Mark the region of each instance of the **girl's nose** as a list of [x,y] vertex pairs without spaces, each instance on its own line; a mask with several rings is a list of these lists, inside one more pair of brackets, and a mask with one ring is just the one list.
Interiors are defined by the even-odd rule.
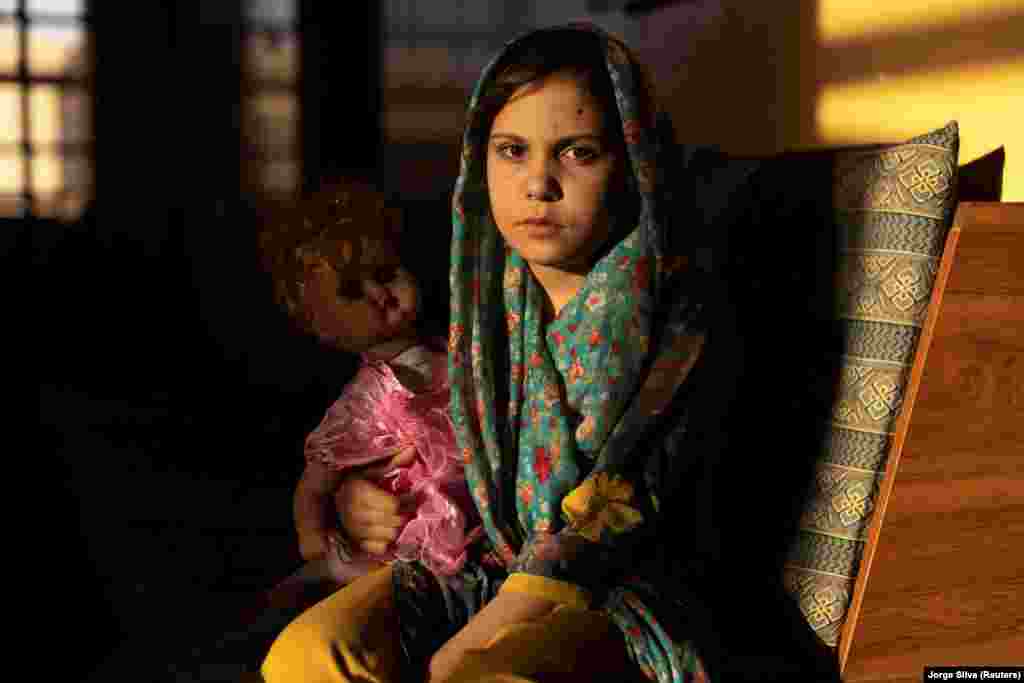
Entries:
[[550,202],[562,199],[562,191],[560,185],[554,175],[550,173],[546,167],[541,167],[536,169],[532,169],[526,183],[526,195],[529,200]]

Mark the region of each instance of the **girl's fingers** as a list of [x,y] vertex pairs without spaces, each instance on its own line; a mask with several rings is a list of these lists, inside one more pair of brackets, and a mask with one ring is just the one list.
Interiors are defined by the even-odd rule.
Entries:
[[381,489],[375,485],[368,483],[365,494],[356,499],[357,504],[353,506],[356,509],[386,515],[393,515],[397,514],[400,507],[400,501],[398,497],[388,492]]
[[417,452],[415,446],[409,446],[400,450],[396,455],[392,457],[388,464],[392,468],[411,464],[415,458]]
[[401,528],[408,519],[398,514],[391,513],[380,511],[363,509],[365,510],[354,511],[350,518],[353,524],[365,529],[369,527],[384,527],[397,530]]
[[398,536],[400,528],[383,525],[369,525],[357,532],[357,540],[363,541],[380,542],[387,544],[393,542]]
[[412,463],[416,456],[416,449],[410,446],[402,449],[383,464],[360,471],[343,481],[335,494],[335,506],[341,526],[354,540],[368,542],[382,542],[386,544],[396,539],[401,529],[409,521],[409,514],[416,506],[415,496],[407,496],[405,501],[377,486],[371,479],[375,476],[380,476],[393,469]]
[[338,491],[336,495],[336,504],[339,510],[347,510],[357,516],[360,511],[371,510],[393,514],[397,512],[400,504],[397,497],[383,490],[371,482],[360,477],[346,482]]

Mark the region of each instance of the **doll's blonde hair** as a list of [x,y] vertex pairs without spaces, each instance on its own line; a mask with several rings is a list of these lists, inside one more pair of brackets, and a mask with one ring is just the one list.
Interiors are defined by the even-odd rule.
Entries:
[[382,193],[365,181],[346,180],[327,183],[319,191],[288,209],[259,235],[259,246],[264,267],[271,276],[275,302],[305,331],[312,331],[302,302],[304,286],[312,268],[326,264],[338,272],[343,296],[347,286],[351,288],[348,294],[358,296],[360,280],[373,276],[380,269],[398,267],[398,242],[401,230],[401,212],[389,203]]

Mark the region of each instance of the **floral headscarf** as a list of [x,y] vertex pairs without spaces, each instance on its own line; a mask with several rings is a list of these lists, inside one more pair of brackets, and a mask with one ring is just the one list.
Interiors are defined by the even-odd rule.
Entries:
[[467,479],[495,553],[506,569],[572,582],[597,596],[620,565],[614,557],[649,531],[667,483],[659,474],[665,450],[643,446],[666,420],[681,429],[682,412],[668,408],[698,356],[703,342],[694,273],[675,236],[687,226],[671,224],[663,161],[672,141],[667,119],[658,115],[649,78],[621,41],[590,25],[574,24],[569,27],[599,36],[618,106],[633,182],[641,200],[638,222],[598,260],[578,293],[544,329],[541,291],[527,264],[502,238],[488,212],[466,211],[466,188],[483,183],[479,175],[487,142],[473,132],[482,90],[495,77],[500,55],[485,68],[470,101],[460,176],[453,195],[452,316],[449,345],[453,419],[465,461]]

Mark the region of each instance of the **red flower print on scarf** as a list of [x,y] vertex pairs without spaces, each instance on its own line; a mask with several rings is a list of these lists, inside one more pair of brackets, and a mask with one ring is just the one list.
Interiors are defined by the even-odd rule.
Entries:
[[537,477],[541,483],[545,483],[550,476],[551,470],[551,460],[548,451],[545,447],[541,446],[535,449],[534,460],[534,470]]
[[640,142],[643,131],[643,127],[640,121],[635,119],[627,119],[623,125],[623,131],[625,142],[629,145],[634,145]]
[[599,311],[606,303],[606,297],[603,291],[595,291],[588,296],[585,302],[586,307],[592,312]]
[[459,345],[463,336],[464,330],[464,326],[461,324],[452,324],[449,331],[448,349],[449,353],[454,352]]
[[485,513],[489,508],[489,495],[486,488],[483,484],[479,484],[474,488],[473,493],[474,500],[479,509]]
[[622,256],[619,261],[617,265],[618,269],[622,271],[628,270],[632,262],[631,256]]
[[531,356],[529,360],[530,366],[536,368],[542,365],[543,361],[539,353],[534,352]]
[[524,507],[529,507],[533,501],[534,495],[533,485],[528,482],[522,482],[518,487],[518,492],[519,498]]
[[592,331],[589,339],[589,343],[592,348],[600,345],[603,341],[602,335],[601,335],[599,330],[595,328]]
[[645,256],[637,260],[635,269],[633,275],[633,287],[635,291],[641,291],[646,288],[649,282],[650,272],[650,259]]
[[561,333],[557,331],[553,331],[551,335],[556,345],[560,347],[563,343],[565,339]]
[[574,356],[573,360],[568,372],[568,379],[569,383],[574,383],[583,377],[585,373],[585,370],[579,358]]
[[516,363],[511,365],[511,378],[513,383],[517,384],[521,383],[524,375],[523,366],[521,363]]

